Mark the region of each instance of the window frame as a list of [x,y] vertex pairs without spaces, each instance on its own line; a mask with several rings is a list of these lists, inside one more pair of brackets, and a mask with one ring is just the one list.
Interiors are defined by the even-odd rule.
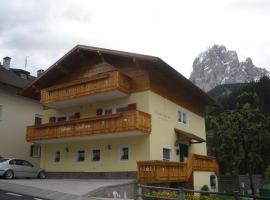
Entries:
[[187,126],[189,123],[189,119],[188,112],[185,110],[181,108],[178,108],[177,111],[177,122],[182,125],[185,126]]
[[[85,162],[86,159],[85,154],[86,156],[86,151],[84,150],[77,150],[76,155],[76,161],[77,163],[81,163]],[[80,156],[79,152],[83,152],[84,153],[83,156],[84,154],[83,160],[79,160],[79,154]]]
[[[93,148],[92,150],[91,148],[91,155],[90,160],[91,158],[91,162],[96,163],[102,162],[101,161],[101,149],[97,148]],[[95,160],[93,159],[94,157],[94,151],[98,151],[97,150],[99,151],[99,160]]]
[[[30,149],[30,156],[33,158],[40,158],[41,156],[41,146],[36,144],[31,144]],[[38,148],[37,153],[38,151],[37,155],[34,155],[33,151],[34,152],[33,150],[34,148]]]
[[[130,147],[128,146],[121,146],[119,150],[119,158],[121,162],[128,162],[130,159]],[[126,148],[128,149],[128,159],[122,159],[123,155],[124,157],[123,153],[123,149]]]
[[[170,147],[163,147],[162,150],[162,160],[165,161],[171,161],[172,159],[172,148]],[[169,150],[169,159],[165,159],[164,156],[164,149]]]
[[[53,163],[60,163],[61,161],[61,151],[55,151],[53,155]],[[58,152],[59,154],[59,160],[56,160],[57,156]]]

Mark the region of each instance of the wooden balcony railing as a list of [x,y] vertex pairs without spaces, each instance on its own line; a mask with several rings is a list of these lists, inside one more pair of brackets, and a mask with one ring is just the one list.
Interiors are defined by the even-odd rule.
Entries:
[[54,102],[67,100],[97,94],[111,91],[116,90],[129,94],[131,87],[131,79],[127,76],[123,74],[118,71],[111,71],[109,72],[101,73],[89,78],[78,80],[72,82],[61,84],[41,90],[41,100],[40,100],[42,104],[46,104]]
[[121,113],[116,114],[99,116],[95,117],[74,120],[61,122],[42,124],[41,125],[29,126],[27,128],[26,140],[29,141],[49,140],[53,139],[68,138],[82,136],[87,136],[104,134],[124,132],[133,131],[140,131],[146,133],[151,133],[151,117],[149,114],[135,110],[132,111],[128,111]]
[[212,157],[199,155],[195,154],[191,154],[188,159],[185,163],[155,160],[145,161],[137,161],[138,171],[138,180],[141,182],[151,183],[166,182],[184,182],[188,181],[193,171],[212,171],[218,174],[218,164],[215,158]]

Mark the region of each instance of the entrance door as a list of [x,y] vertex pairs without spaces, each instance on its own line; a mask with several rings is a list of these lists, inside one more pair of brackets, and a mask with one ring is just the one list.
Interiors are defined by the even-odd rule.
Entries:
[[188,150],[189,148],[187,144],[179,144],[180,156],[180,162],[185,162],[188,156]]

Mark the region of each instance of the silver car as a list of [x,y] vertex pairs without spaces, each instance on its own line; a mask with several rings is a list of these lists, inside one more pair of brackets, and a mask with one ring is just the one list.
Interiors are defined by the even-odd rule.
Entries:
[[45,171],[39,168],[34,166],[29,162],[24,160],[18,159],[12,159],[0,158],[0,176],[2,176],[6,179],[12,179],[16,177],[34,178],[38,178],[42,179],[46,178],[46,176]]

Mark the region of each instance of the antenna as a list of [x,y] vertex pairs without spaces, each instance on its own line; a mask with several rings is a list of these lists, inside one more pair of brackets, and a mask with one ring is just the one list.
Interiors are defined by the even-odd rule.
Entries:
[[25,59],[25,67],[24,65],[25,69],[26,70],[28,63],[28,56],[26,56]]

